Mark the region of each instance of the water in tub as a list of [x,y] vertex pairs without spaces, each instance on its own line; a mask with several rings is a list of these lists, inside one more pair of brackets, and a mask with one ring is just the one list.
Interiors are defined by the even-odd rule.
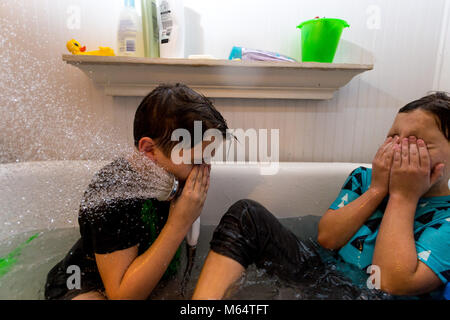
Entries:
[[[16,248],[21,247],[20,253],[15,256],[15,264],[11,266],[9,271],[0,276],[0,299],[43,299],[46,276],[49,270],[64,257],[73,244],[79,239],[79,230],[75,228],[65,228],[67,229],[43,230],[17,235],[0,243],[0,257],[4,258]],[[288,299],[292,300],[299,299],[377,299],[386,298],[387,296],[378,291],[366,289],[366,283],[367,275],[361,271],[341,264],[329,256],[329,260],[332,261],[331,269],[335,268],[346,274],[351,280],[346,281],[342,280],[320,281],[322,274],[317,274],[317,282],[305,283],[288,283],[279,279],[275,276],[270,276],[263,270],[257,270],[254,266],[250,267],[242,278],[227,293],[226,299]],[[181,285],[186,264],[186,252],[182,252],[181,267],[174,278],[160,283],[150,296],[151,299],[188,299],[192,294],[203,264],[209,249],[209,243],[215,226],[202,226],[196,257],[191,276],[186,288],[185,297],[181,291]],[[306,217],[281,219],[281,222],[302,239],[315,238],[319,216],[307,216]],[[26,244],[30,237],[38,235]],[[185,246],[181,248],[186,251]]]

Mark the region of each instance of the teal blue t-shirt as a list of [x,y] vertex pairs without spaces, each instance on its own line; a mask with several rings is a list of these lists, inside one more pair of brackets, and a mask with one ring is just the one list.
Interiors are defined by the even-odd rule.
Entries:
[[[415,243],[418,259],[428,266],[440,279],[445,284],[449,283],[450,276],[450,196],[421,198],[418,203],[415,216],[414,227],[414,233]],[[345,246],[338,251],[339,256],[345,261],[364,270],[371,265],[375,246],[376,239],[381,221],[388,202],[387,196],[372,215],[356,233]],[[361,167],[353,171],[345,182],[337,198],[329,208],[335,210],[339,209],[356,199],[368,190],[371,182],[372,169]]]

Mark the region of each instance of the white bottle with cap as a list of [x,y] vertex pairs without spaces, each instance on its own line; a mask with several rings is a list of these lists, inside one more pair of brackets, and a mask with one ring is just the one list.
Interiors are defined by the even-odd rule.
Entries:
[[135,0],[124,0],[124,6],[121,11],[118,32],[118,55],[123,56],[144,57],[144,51],[142,25],[141,19],[137,12],[135,5]]
[[160,58],[185,58],[185,22],[184,5],[183,0],[159,0],[160,30]]

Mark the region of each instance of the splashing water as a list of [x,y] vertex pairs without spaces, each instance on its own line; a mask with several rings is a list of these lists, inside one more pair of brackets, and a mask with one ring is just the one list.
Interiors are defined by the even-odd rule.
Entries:
[[81,209],[91,209],[100,207],[104,205],[113,205],[118,201],[134,199],[138,198],[143,199],[156,199],[162,201],[168,201],[178,190],[178,181],[173,175],[165,170],[140,152],[136,152],[126,158],[126,162],[121,162],[124,158],[118,158],[112,163],[104,167],[99,171],[82,199],[81,204]]
[[129,158],[128,160],[139,173],[142,179],[142,186],[138,186],[139,190],[144,190],[144,194],[149,198],[154,198],[160,201],[171,201],[179,191],[179,183],[173,174],[167,171],[162,167],[150,159],[142,153],[138,152],[134,152]]
[[[113,159],[116,155],[126,149],[126,137],[120,136],[108,117],[111,112],[105,113],[104,106],[94,105],[93,101],[102,97],[103,92],[95,89],[85,75],[77,69],[64,63],[60,55],[65,52],[62,43],[66,42],[67,34],[64,30],[64,20],[52,15],[53,7],[61,4],[0,1],[0,116],[2,123],[0,138],[0,163],[55,160],[84,160],[88,159],[103,160]],[[106,108],[113,104],[112,97]]]

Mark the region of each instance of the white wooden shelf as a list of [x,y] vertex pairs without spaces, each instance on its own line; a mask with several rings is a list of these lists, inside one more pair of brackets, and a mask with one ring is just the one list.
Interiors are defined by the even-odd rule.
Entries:
[[257,62],[217,60],[174,59],[152,58],[113,57],[68,55],[63,55],[63,61],[79,68],[97,85],[103,88],[106,95],[115,96],[145,96],[161,83],[183,83],[210,98],[295,99],[305,99],[324,100],[331,99],[336,91],[347,84],[357,75],[372,69],[374,65],[348,64],[306,63],[276,62]]

